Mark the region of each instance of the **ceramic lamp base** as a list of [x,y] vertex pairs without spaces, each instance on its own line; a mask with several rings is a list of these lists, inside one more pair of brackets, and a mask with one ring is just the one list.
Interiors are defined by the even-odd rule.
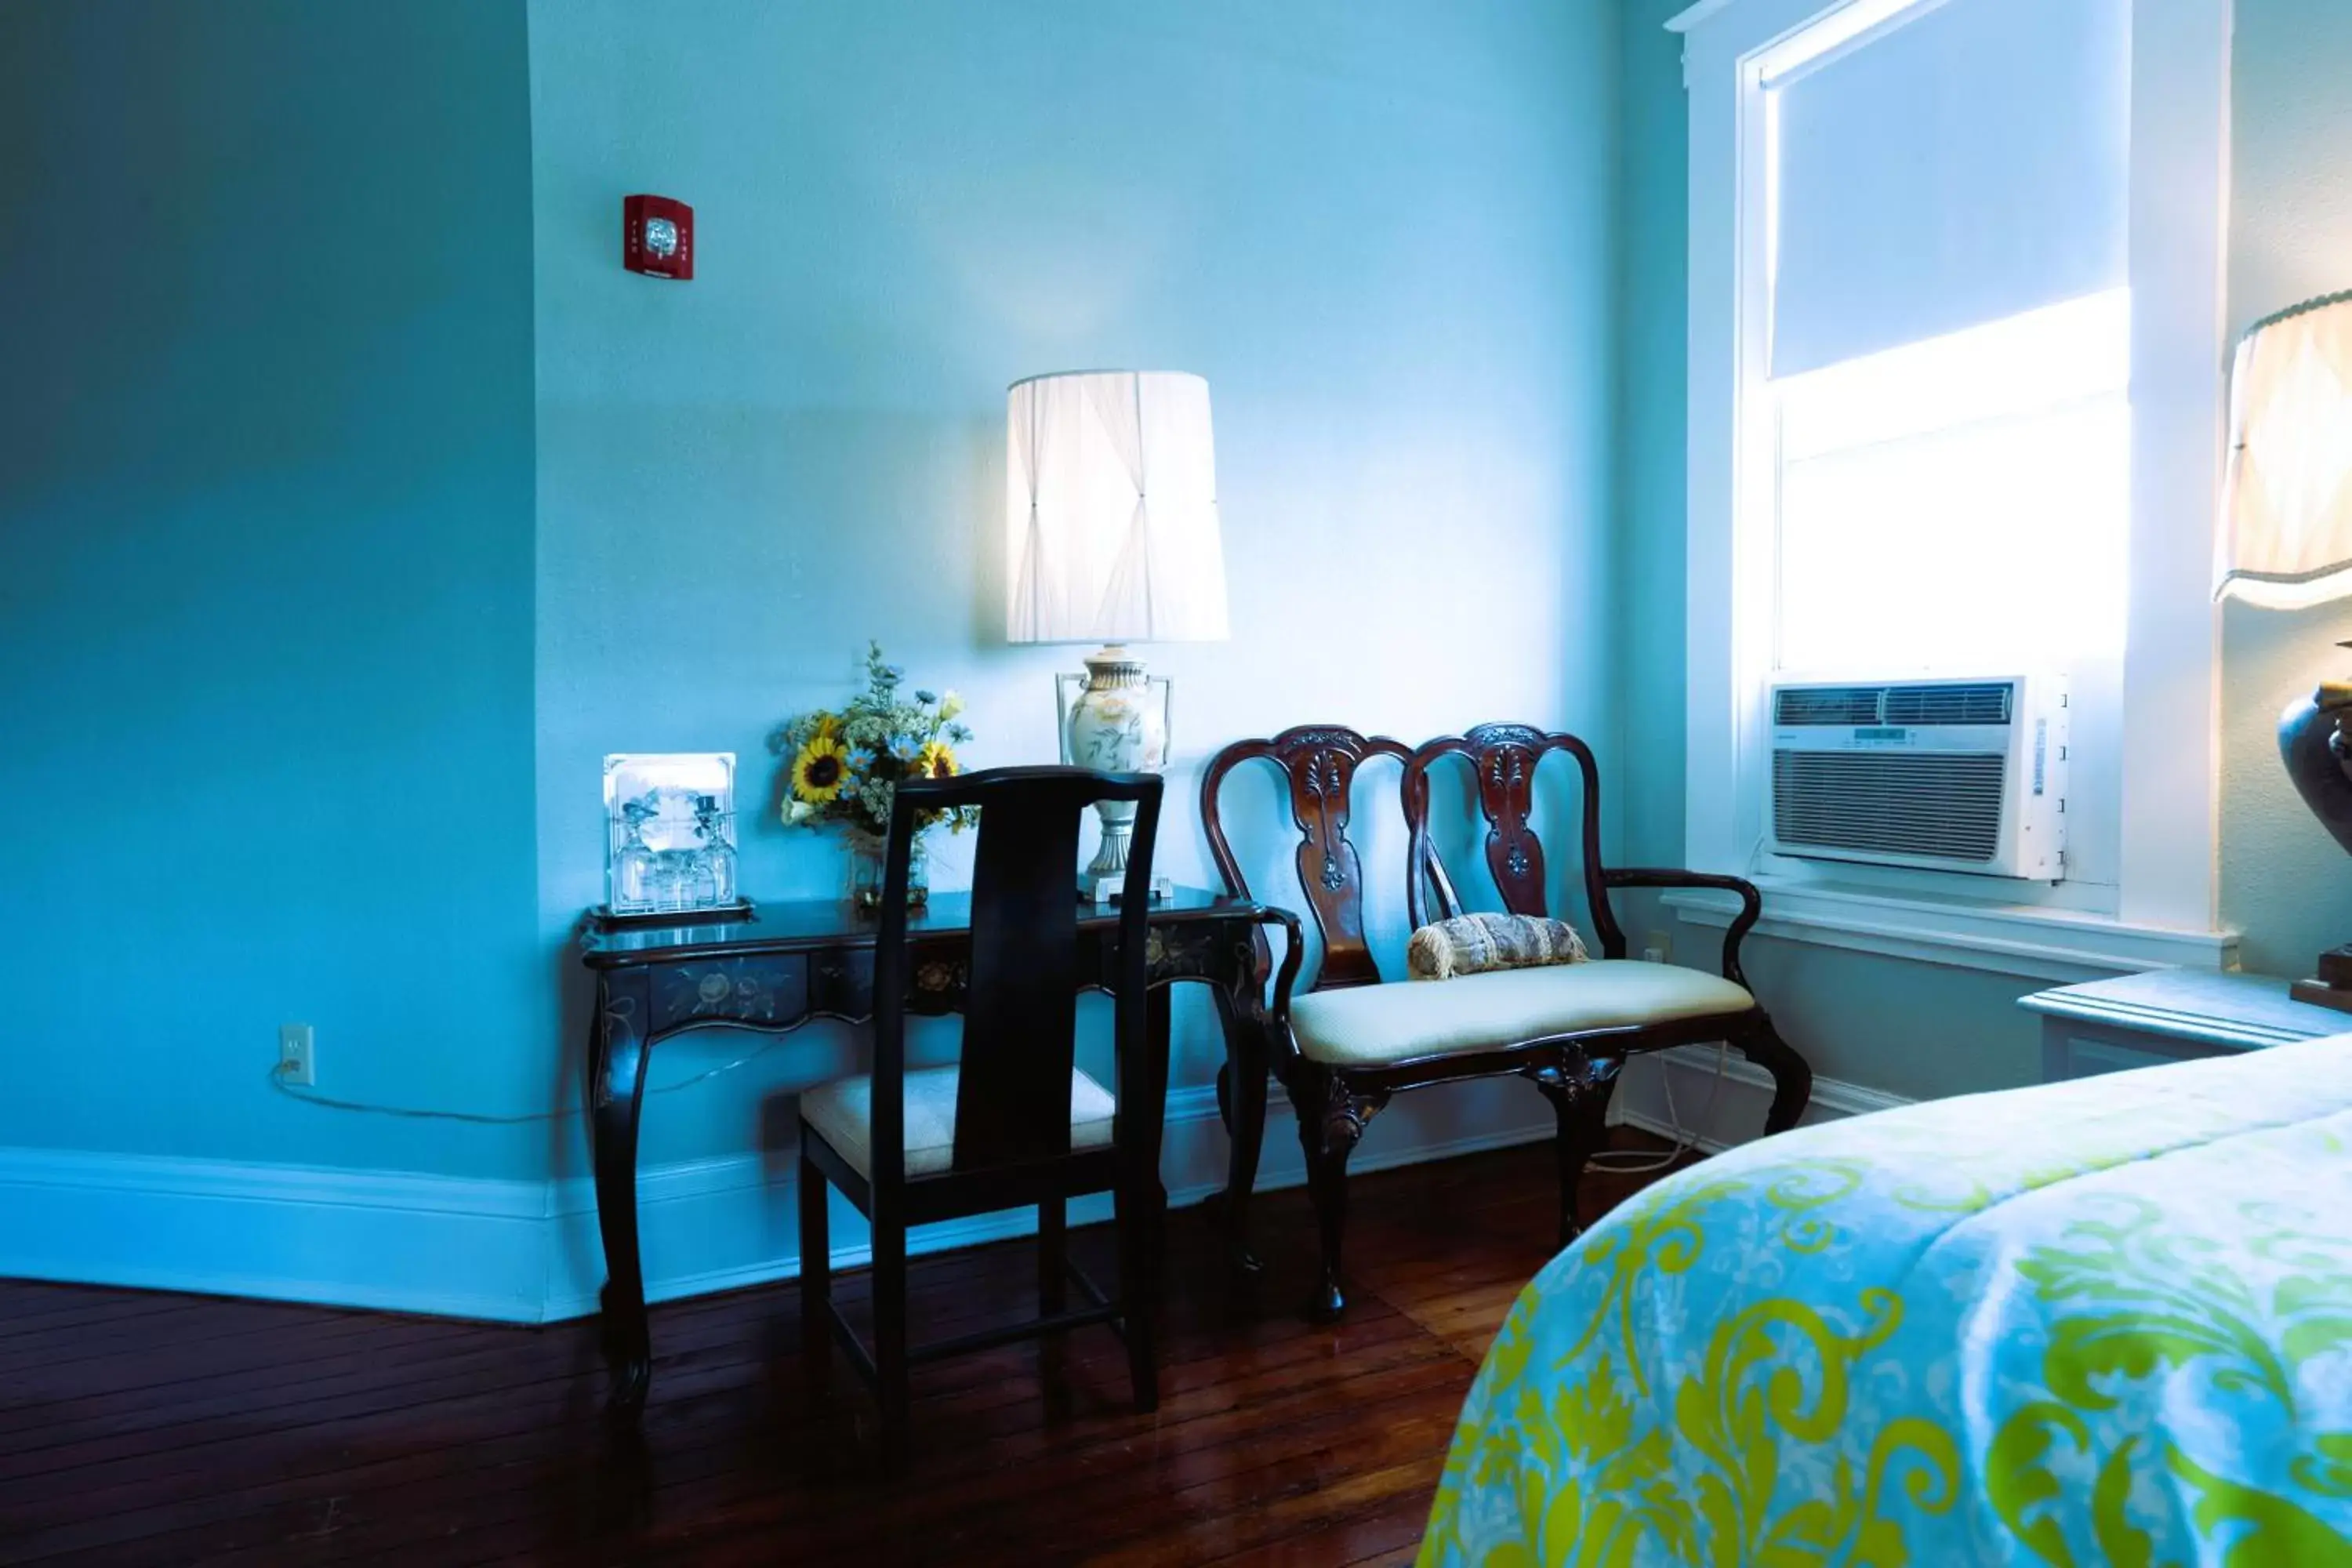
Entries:
[[[1071,697],[1069,688],[1082,678],[1068,675],[1057,679],[1057,695],[1063,705],[1063,747],[1065,763],[1109,773],[1158,773],[1165,763],[1169,730],[1169,683],[1152,679],[1123,646],[1112,644],[1086,658],[1084,685]],[[1096,807],[1102,832],[1097,850],[1077,882],[1079,900],[1097,904],[1116,902],[1123,889],[1135,808],[1133,803],[1100,802]]]
[[[1102,907],[1114,907],[1123,902],[1124,875],[1108,879],[1097,878],[1090,868],[1080,876],[1077,896],[1082,903]],[[1150,889],[1150,900],[1155,903],[1166,900],[1172,896],[1172,885],[1168,878],[1155,878]]]
[[[2352,766],[2345,727],[2352,713],[2352,684],[2332,680],[2286,706],[2279,720],[2278,737],[2283,763],[2300,797],[2340,846],[2352,853]],[[2295,1000],[2352,1014],[2352,944],[2320,954],[2316,977],[2294,982],[2290,992]]]

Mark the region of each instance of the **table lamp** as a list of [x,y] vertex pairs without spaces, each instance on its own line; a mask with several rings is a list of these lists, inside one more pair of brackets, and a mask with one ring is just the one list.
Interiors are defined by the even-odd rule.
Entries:
[[[1063,762],[1111,772],[1158,772],[1167,760],[1171,683],[1149,676],[1129,643],[1223,640],[1227,616],[1208,386],[1199,375],[1162,372],[1060,372],[1015,382],[1009,389],[1007,486],[1008,639],[1015,644],[1071,642],[1101,645],[1083,659],[1086,673],[1055,677]],[[1123,879],[1134,806],[1103,802],[1100,847],[1078,881],[1081,899],[1111,902]]]
[[[2304,303],[2256,323],[2239,343],[2233,370],[2227,498],[2215,592],[2268,607],[2301,608],[2352,595],[2352,294],[2335,294]],[[2279,744],[2286,771],[2305,803],[2341,846],[2352,853],[2352,682],[2336,679],[2290,703],[2280,716]],[[2352,944],[2321,954],[2316,977],[2294,983],[2294,998],[2352,1013]]]

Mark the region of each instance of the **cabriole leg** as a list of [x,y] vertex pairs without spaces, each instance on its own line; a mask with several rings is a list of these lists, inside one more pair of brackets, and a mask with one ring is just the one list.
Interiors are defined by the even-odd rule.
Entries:
[[1557,1127],[1555,1142],[1559,1194],[1559,1244],[1563,1249],[1577,1238],[1582,1229],[1578,1205],[1581,1179],[1592,1155],[1600,1151],[1606,1142],[1606,1114],[1619,1064],[1603,1061],[1570,1068],[1546,1068],[1528,1075],[1554,1108]]
[[1319,1238],[1318,1277],[1307,1309],[1310,1319],[1334,1321],[1345,1310],[1346,1301],[1341,1278],[1342,1247],[1346,1216],[1346,1165],[1371,1120],[1390,1099],[1385,1091],[1354,1092],[1339,1076],[1301,1065],[1288,1088],[1296,1111]]
[[1263,1009],[1238,1001],[1221,985],[1216,994],[1227,1058],[1219,1069],[1217,1080],[1220,1110],[1230,1139],[1229,1172],[1222,1199],[1230,1259],[1243,1273],[1258,1273],[1262,1267],[1249,1245],[1248,1212],[1261,1156],[1267,1101],[1268,1041]]
[[600,973],[596,1001],[590,1023],[593,1165],[599,1226],[608,1276],[601,1295],[604,1347],[609,1371],[608,1412],[617,1418],[633,1421],[642,1411],[649,1389],[651,1352],[638,1237],[635,1182],[638,1134],[648,1055],[649,978],[642,970],[622,970]]
[[1788,1131],[1798,1124],[1809,1104],[1812,1074],[1808,1062],[1779,1036],[1769,1020],[1762,1021],[1739,1043],[1746,1057],[1772,1074],[1776,1090],[1765,1122],[1767,1134]]

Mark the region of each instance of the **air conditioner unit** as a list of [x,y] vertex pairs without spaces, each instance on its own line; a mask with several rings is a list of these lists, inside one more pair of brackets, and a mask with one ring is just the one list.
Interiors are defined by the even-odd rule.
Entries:
[[1876,682],[1777,680],[1771,684],[1770,850],[1780,856],[1965,872],[2054,882],[2064,876],[2067,698],[2063,679],[2050,675]]

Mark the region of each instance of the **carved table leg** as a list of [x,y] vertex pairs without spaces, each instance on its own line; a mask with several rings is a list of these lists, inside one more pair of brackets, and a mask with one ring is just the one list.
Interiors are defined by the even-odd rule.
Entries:
[[1768,1019],[1739,1043],[1745,1056],[1771,1073],[1776,1089],[1766,1120],[1765,1130],[1768,1134],[1790,1130],[1798,1123],[1809,1103],[1812,1072],[1804,1058],[1779,1037]]
[[1267,1108],[1268,1041],[1264,1006],[1255,996],[1221,977],[1214,992],[1227,1056],[1218,1073],[1219,1105],[1230,1137],[1228,1181],[1222,1195],[1230,1259],[1236,1269],[1255,1275],[1263,1268],[1249,1244],[1248,1212],[1259,1164]]
[[1370,1122],[1390,1100],[1387,1091],[1354,1091],[1337,1075],[1302,1066],[1295,1069],[1287,1088],[1295,1110],[1320,1239],[1320,1270],[1308,1310],[1310,1318],[1325,1321],[1335,1320],[1345,1310],[1346,1300],[1341,1281],[1341,1253],[1346,1214],[1345,1165]]
[[639,1123],[648,1055],[646,1037],[650,1011],[650,980],[643,970],[604,971],[591,1023],[592,1131],[595,1197],[608,1277],[601,1296],[604,1346],[610,1375],[608,1411],[618,1418],[634,1419],[642,1410],[649,1388],[651,1349],[638,1238],[635,1176]]

